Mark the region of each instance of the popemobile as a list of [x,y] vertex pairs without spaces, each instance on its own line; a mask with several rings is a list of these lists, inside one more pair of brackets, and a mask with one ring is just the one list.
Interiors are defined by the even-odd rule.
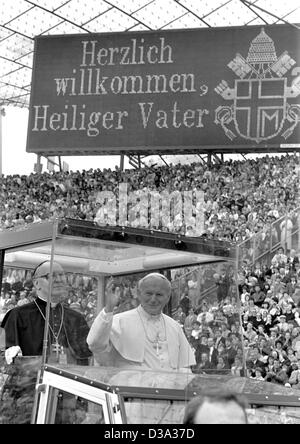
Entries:
[[[208,388],[233,390],[244,395],[248,402],[248,416],[251,423],[300,423],[300,390],[231,374],[230,370],[215,369],[194,372],[193,367],[171,371],[132,366],[112,367],[109,361],[97,362],[91,351],[86,348],[84,338],[98,313],[105,307],[111,294],[107,291],[108,283],[113,281],[115,287],[122,290],[116,312],[122,312],[137,307],[136,281],[153,272],[163,274],[172,284],[171,297],[163,312],[173,317],[179,305],[185,278],[191,272],[198,277],[198,292],[191,296],[191,305],[197,307],[205,300],[217,309],[219,301],[213,276],[227,272],[231,280],[231,287],[238,291],[237,271],[238,267],[238,248],[235,244],[222,241],[213,241],[203,237],[190,237],[151,230],[104,226],[100,226],[92,222],[65,219],[52,222],[34,224],[0,233],[0,259],[1,281],[7,270],[16,270],[32,278],[38,298],[21,307],[6,313],[2,322],[6,333],[6,348],[10,349],[11,365],[3,359],[0,410],[0,422],[14,424],[163,424],[182,424],[185,407],[190,399]],[[74,296],[80,301],[83,285],[91,284],[88,305],[90,317],[79,309]],[[64,302],[57,303],[53,299],[62,285],[56,282],[65,282],[67,289]],[[28,350],[22,345],[22,339],[32,334],[32,349]],[[9,324],[20,327],[18,345],[14,343],[17,333],[10,333]],[[246,359],[243,355],[244,376],[246,374]],[[206,287],[199,279],[206,275]],[[34,319],[34,325],[27,326],[30,319]],[[45,272],[45,265],[49,264],[49,272]],[[153,428],[153,433],[159,433],[158,429]]]

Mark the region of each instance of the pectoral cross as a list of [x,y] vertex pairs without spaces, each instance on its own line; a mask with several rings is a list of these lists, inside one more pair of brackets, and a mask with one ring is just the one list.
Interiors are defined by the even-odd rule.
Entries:
[[159,356],[159,352],[162,350],[162,346],[160,345],[159,344],[159,337],[157,337],[156,340],[156,342],[153,348],[156,349],[156,355]]
[[59,360],[59,356],[60,354],[61,348],[57,340],[53,345],[52,343],[52,349],[54,353],[56,353],[57,360]]

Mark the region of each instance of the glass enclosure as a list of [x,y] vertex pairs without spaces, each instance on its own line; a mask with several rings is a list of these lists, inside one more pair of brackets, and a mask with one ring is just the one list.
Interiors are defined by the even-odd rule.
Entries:
[[[240,341],[240,324],[235,273],[236,250],[234,245],[224,242],[214,242],[203,239],[187,238],[171,234],[144,230],[136,230],[98,227],[93,224],[74,221],[61,221],[52,227],[45,225],[45,233],[50,240],[33,242],[6,251],[2,290],[6,310],[24,303],[33,301],[36,305],[38,321],[47,321],[48,329],[47,337],[41,337],[39,351],[44,351],[44,362],[78,364],[84,359],[86,364],[94,365],[93,357],[83,348],[75,350],[70,338],[74,333],[70,331],[67,318],[71,310],[79,313],[86,324],[85,334],[93,323],[96,316],[106,304],[106,288],[108,280],[113,276],[114,283],[120,290],[120,299],[116,314],[136,308],[139,304],[137,288],[138,280],[152,272],[160,272],[170,280],[172,287],[172,296],[164,311],[180,324],[196,356],[197,363],[192,370],[196,372],[203,370],[197,366],[201,362],[202,348],[202,339],[221,330],[222,319],[226,321],[230,317],[229,330],[238,336],[234,340]],[[37,297],[42,288],[46,296],[60,291],[58,305],[47,310]],[[227,372],[231,369],[228,363],[218,363],[216,359],[209,370]],[[12,294],[8,295],[9,284],[13,290]],[[60,274],[55,270],[58,263],[60,267]],[[48,342],[46,351],[44,339]]]

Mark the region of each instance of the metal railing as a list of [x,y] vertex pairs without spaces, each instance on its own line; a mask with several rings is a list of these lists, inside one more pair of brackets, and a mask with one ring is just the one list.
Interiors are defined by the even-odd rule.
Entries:
[[243,265],[252,266],[257,264],[270,266],[272,258],[279,247],[282,247],[287,254],[292,250],[300,251],[300,206],[293,211],[277,220],[276,221],[248,239],[238,245],[238,264],[240,269]]

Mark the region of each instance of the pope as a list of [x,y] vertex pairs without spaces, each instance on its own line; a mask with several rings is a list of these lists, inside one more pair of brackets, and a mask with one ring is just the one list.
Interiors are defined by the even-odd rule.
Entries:
[[141,304],[136,308],[123,313],[114,314],[120,298],[120,289],[116,287],[112,279],[108,282],[106,294],[107,300],[106,306],[99,314],[91,327],[87,340],[90,349],[99,365],[123,368],[129,368],[150,369],[170,371],[185,369],[195,364],[194,353],[187,340],[180,325],[170,317],[162,313],[171,296],[171,285],[169,281],[164,275],[157,273],[150,273],[138,282],[138,297]]

